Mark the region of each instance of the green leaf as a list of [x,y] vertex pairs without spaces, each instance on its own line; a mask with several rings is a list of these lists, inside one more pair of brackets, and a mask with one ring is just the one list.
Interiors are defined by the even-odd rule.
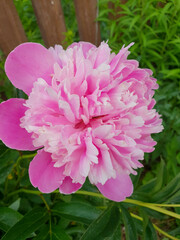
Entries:
[[114,232],[110,237],[106,237],[105,240],[121,240],[121,234],[122,236],[121,231],[121,224],[119,223],[114,231]]
[[10,208],[16,211],[18,211],[18,210],[20,206],[20,200],[22,199],[18,198],[17,200],[12,203],[9,207]]
[[48,218],[48,213],[46,209],[40,208],[35,208],[28,213],[18,222],[11,228],[9,230],[3,237],[2,240],[23,240],[30,236],[31,232],[32,233],[42,226],[47,220]]
[[152,189],[151,194],[153,194],[160,191],[161,190],[163,185],[165,181],[166,172],[165,165],[165,161],[164,163],[163,159],[161,159],[161,162],[159,167],[157,176],[156,181],[155,187]]
[[19,221],[22,217],[22,215],[16,211],[10,208],[6,207],[0,207],[0,229],[6,232],[7,230]]
[[159,53],[151,49],[148,49],[147,51],[150,55],[150,57],[154,57],[153,56],[160,60],[162,59],[162,56],[159,54],[157,54]]
[[71,240],[71,237],[66,233],[64,229],[61,228],[57,225],[58,226],[54,225],[52,227],[52,240]]
[[166,201],[180,190],[180,184],[179,186],[180,176],[180,172],[167,186],[163,188],[160,192],[156,193],[156,195],[151,198],[151,201],[157,203],[161,203]]
[[0,183],[3,183],[11,171],[15,162],[17,159],[19,155],[19,153],[17,151],[8,149],[8,150],[3,153],[0,157]]
[[93,221],[100,215],[101,211],[102,210],[97,209],[97,208],[85,203],[81,202],[74,202],[66,203],[60,202],[56,204],[52,210],[55,213],[68,219],[80,222],[87,224],[89,224]]
[[106,240],[104,239],[112,240],[119,239],[116,237],[118,237],[120,232],[118,230],[120,218],[120,214],[119,210],[116,206],[112,205],[106,210],[94,221],[92,223],[80,239],[81,240]]
[[142,185],[136,190],[135,191],[133,194],[133,196],[134,198],[139,200],[142,201],[147,201],[145,202],[149,201],[150,196],[149,192],[155,187],[156,179],[151,179],[150,181],[143,185]]
[[133,220],[133,219],[128,211],[123,205],[124,204],[120,204],[121,209],[122,213],[122,216],[125,228],[126,240],[133,240],[131,239],[135,240],[138,239],[137,236],[137,232],[135,224]]
[[149,220],[147,225],[144,231],[144,238],[142,239],[147,240],[157,240],[157,235],[152,223],[151,222],[150,220]]
[[157,235],[155,230],[149,218],[148,217],[147,213],[145,211],[144,212],[142,208],[140,208],[140,211],[143,218],[143,240],[157,240]]
[[140,17],[141,16],[138,15],[134,16],[134,17],[129,26],[129,30],[131,31],[134,26],[140,18]]
[[85,230],[84,227],[80,226],[74,227],[76,226],[72,226],[72,227],[67,228],[66,232],[70,235],[76,233],[80,233],[82,235],[83,234]]
[[49,237],[49,226],[48,225],[44,225],[39,229],[40,231],[35,238],[32,239],[34,240],[47,240]]

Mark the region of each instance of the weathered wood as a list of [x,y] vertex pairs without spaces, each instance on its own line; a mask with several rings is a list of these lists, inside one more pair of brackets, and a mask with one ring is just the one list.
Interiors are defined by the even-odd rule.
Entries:
[[[125,15],[124,14],[120,14],[120,11],[122,11],[122,8],[120,6],[116,6],[113,2],[109,2],[108,5],[109,8],[113,10],[113,11],[114,12],[109,14],[109,19],[116,20],[121,17]],[[128,1],[126,0],[121,0],[117,3],[120,4],[118,3],[123,4],[124,4]]]
[[40,28],[41,34],[46,46],[48,47],[53,46],[56,44],[60,44],[62,45],[65,38],[66,27],[65,24],[64,17],[61,5],[60,0],[31,0],[37,20],[38,24]]
[[166,2],[158,2],[157,5],[157,7],[163,8],[166,4]]
[[99,24],[96,20],[98,13],[97,4],[97,0],[74,0],[76,15],[77,20],[78,24],[79,33],[80,37],[80,40],[87,41],[92,43],[98,46],[99,45],[101,40],[100,37],[100,31]]
[[15,47],[23,42],[26,42],[27,40],[24,30],[16,10],[13,0],[0,0],[0,48],[6,56],[7,55],[8,55],[10,51],[12,51]]

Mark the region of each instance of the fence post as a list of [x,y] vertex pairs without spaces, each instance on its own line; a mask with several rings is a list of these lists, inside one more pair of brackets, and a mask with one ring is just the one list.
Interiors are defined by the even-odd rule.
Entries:
[[6,56],[7,55],[8,55],[10,51],[12,51],[15,47],[23,42],[26,42],[27,40],[23,27],[20,20],[14,4],[13,1],[14,0],[1,0],[0,3],[0,48]]
[[[109,1],[108,6],[109,8],[113,10],[114,14],[110,13],[109,16],[110,19],[112,20],[116,20],[122,16],[124,16],[124,14],[120,14],[120,11],[123,9],[119,6],[117,7],[114,3]],[[119,3],[120,4],[124,4],[129,0],[120,0]]]
[[74,0],[76,14],[78,25],[80,40],[87,41],[88,41],[98,46],[99,45],[101,40],[100,37],[100,31],[99,24],[96,20],[98,14],[97,1],[98,0]]
[[32,5],[34,9],[35,15],[36,15],[38,24],[40,28],[41,34],[46,46],[48,47],[53,46],[56,44],[60,44],[62,45],[65,38],[64,32],[65,33],[66,32],[66,28],[65,24],[64,17],[61,5],[60,0],[30,0],[32,1]]

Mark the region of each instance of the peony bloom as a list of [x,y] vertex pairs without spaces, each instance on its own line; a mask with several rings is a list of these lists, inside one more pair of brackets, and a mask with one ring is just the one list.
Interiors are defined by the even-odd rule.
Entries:
[[154,91],[158,86],[155,79],[151,77],[153,71],[139,68],[137,60],[127,60],[128,49],[132,44],[127,47],[123,47],[117,55],[113,54],[107,43],[103,42],[98,48],[89,43],[81,42],[70,45],[65,51],[59,44],[48,50],[38,43],[25,43],[20,45],[8,55],[5,65],[6,73],[14,86],[24,91],[28,96],[27,100],[14,98],[0,104],[0,138],[10,148],[21,150],[32,150],[39,149],[37,154],[31,162],[29,168],[29,174],[32,185],[45,193],[49,193],[58,188],[61,193],[70,194],[81,188],[87,177],[92,184],[96,185],[100,192],[109,199],[120,202],[133,193],[133,187],[129,174],[136,174],[136,169],[143,166],[139,161],[144,159],[144,152],[152,152],[156,143],[151,137],[152,133],[160,132],[162,128],[160,116],[153,108],[155,104],[153,97]]

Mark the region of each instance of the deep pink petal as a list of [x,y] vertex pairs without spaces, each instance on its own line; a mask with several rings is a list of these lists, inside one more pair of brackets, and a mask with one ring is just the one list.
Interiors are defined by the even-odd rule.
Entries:
[[44,151],[45,150],[39,150],[38,153],[31,162],[29,168],[29,172],[30,180],[33,186],[38,188],[41,192],[48,193],[49,193],[57,189],[60,185],[65,176],[63,175],[64,167],[62,167],[58,168],[54,167],[54,162],[52,162],[51,155],[51,154]]
[[131,195],[133,191],[133,185],[130,177],[128,176],[130,175],[123,174],[121,175],[116,175],[118,176],[114,179],[112,178],[106,181],[107,182],[103,185],[99,183],[96,185],[101,193],[106,197],[111,200],[118,202],[122,201],[127,197],[131,196]]
[[8,147],[19,150],[33,150],[37,149],[33,146],[31,136],[25,129],[20,127],[20,118],[24,116],[24,114],[27,109],[24,105],[25,101],[24,99],[17,99],[15,98],[1,103],[0,106],[0,138]]
[[55,61],[53,56],[52,53],[40,44],[34,43],[23,43],[14,49],[8,56],[5,63],[5,70],[8,77],[15,87],[16,87],[22,90],[27,94],[30,94],[34,82],[40,77],[44,79],[45,79],[49,84],[51,79],[51,75],[53,72],[53,65]]
[[71,178],[70,177],[66,177],[63,181],[64,182],[60,185],[59,190],[61,193],[66,194],[70,194],[75,192],[81,188],[82,186],[82,184],[78,183],[73,183]]

